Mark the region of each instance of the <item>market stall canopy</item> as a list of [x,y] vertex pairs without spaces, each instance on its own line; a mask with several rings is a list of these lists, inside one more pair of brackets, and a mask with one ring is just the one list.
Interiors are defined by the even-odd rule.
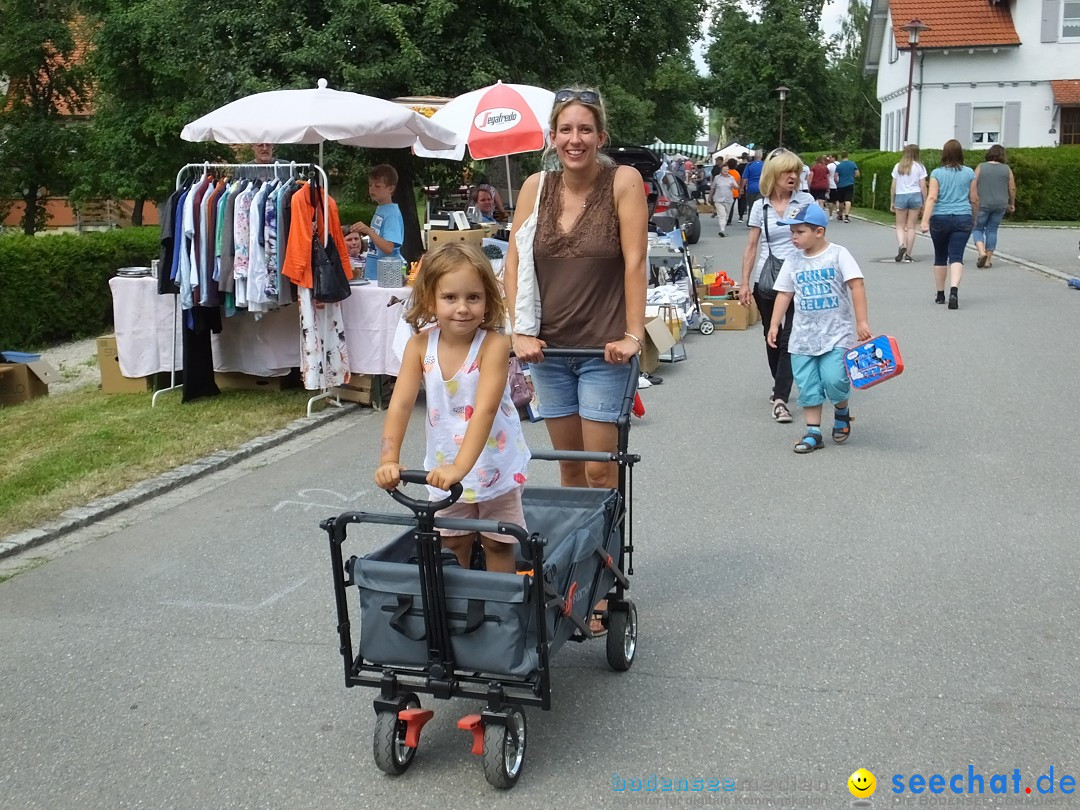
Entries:
[[431,118],[431,122],[451,131],[455,137],[453,148],[432,148],[418,140],[413,151],[419,156],[462,161],[466,146],[474,159],[485,159],[544,149],[551,111],[554,104],[554,93],[543,88],[518,84],[505,84],[501,82],[457,96],[438,109]]
[[704,160],[708,155],[708,147],[704,145],[679,143],[670,143],[662,142],[658,139],[648,146],[650,148],[671,157],[678,155],[687,158],[695,158],[699,160]]
[[752,155],[754,150],[752,144],[748,146],[741,145],[737,142],[732,142],[723,148],[713,153],[712,159],[714,163],[717,158],[724,160],[733,159],[739,159],[744,153]]
[[214,141],[220,143],[275,143],[320,144],[328,140],[365,148],[406,148],[418,143],[429,149],[450,149],[457,143],[455,134],[437,123],[404,106],[386,100],[360,94],[328,89],[326,79],[320,79],[316,89],[281,90],[258,93],[232,102],[186,125],[180,136],[187,141]]

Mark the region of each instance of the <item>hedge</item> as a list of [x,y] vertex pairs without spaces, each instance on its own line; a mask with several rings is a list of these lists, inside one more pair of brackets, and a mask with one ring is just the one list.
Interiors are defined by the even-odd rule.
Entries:
[[[1080,219],[1080,196],[1073,191],[1080,186],[1080,148],[1056,147],[1007,149],[1007,160],[1013,171],[1017,187],[1017,207],[1013,221],[1036,220],[1074,222]],[[889,212],[891,173],[900,156],[898,152],[851,152],[850,156],[859,166],[861,174],[855,185],[854,205]],[[940,164],[940,149],[921,149],[921,159],[929,172]],[[984,160],[985,149],[965,149],[965,163],[973,168]],[[803,154],[804,161],[813,161],[818,155]],[[876,193],[872,187],[876,175]]]
[[64,341],[96,336],[107,330],[112,322],[112,305],[108,282],[118,268],[129,266],[149,266],[151,259],[158,256],[160,230],[156,227],[116,229],[108,232],[38,236],[8,235],[0,239],[0,350],[31,350]]

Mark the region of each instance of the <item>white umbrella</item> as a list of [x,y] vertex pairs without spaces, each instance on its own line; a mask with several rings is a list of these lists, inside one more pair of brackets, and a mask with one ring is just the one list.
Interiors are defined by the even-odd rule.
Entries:
[[[418,140],[413,149],[418,156],[462,160],[467,145],[473,158],[482,159],[502,156],[507,158],[507,178],[509,187],[509,155],[543,149],[549,129],[548,123],[554,102],[554,93],[543,88],[518,84],[505,84],[500,81],[494,85],[469,92],[452,99],[432,115],[431,122],[451,131],[455,136],[453,149],[432,149]],[[513,204],[512,191],[508,188],[508,203]]]
[[285,143],[318,144],[331,140],[354,146],[372,148],[404,148],[419,143],[430,149],[450,149],[458,142],[455,134],[437,123],[407,108],[386,100],[359,94],[328,89],[326,79],[320,79],[316,89],[267,91],[236,100],[186,125],[180,135],[186,141],[213,141],[221,143]]

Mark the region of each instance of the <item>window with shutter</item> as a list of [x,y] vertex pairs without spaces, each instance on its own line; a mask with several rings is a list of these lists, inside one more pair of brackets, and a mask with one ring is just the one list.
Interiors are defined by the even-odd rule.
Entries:
[[1062,40],[1071,40],[1080,41],[1080,0],[1065,0],[1062,2],[1061,31],[1060,36]]

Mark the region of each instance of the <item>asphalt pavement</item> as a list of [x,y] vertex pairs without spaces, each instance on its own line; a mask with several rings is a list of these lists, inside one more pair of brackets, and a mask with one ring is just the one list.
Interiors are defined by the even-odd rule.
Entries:
[[[407,775],[382,775],[371,760],[372,690],[344,688],[326,542],[316,522],[345,509],[398,510],[372,483],[382,414],[362,409],[56,540],[0,561],[11,577],[0,585],[0,789],[3,808],[143,808],[532,807],[667,804],[839,807],[852,802],[845,781],[860,766],[876,774],[878,807],[933,798],[1005,807],[1035,804],[1052,766],[1058,802],[1076,803],[1063,776],[1080,777],[1080,622],[1077,470],[1080,442],[1070,408],[1079,399],[1080,291],[1003,258],[1022,238],[1006,230],[994,268],[966,271],[957,312],[934,304],[928,240],[919,239],[915,264],[894,264],[895,241],[887,227],[859,221],[830,225],[830,238],[850,249],[866,273],[871,328],[898,338],[907,368],[900,378],[852,396],[852,439],[804,457],[791,452],[802,426],[774,424],[768,413],[769,382],[761,329],[687,336],[687,361],[661,365],[663,384],[641,391],[648,412],[631,433],[632,448],[644,458],[634,474],[635,573],[631,592],[641,619],[637,661],[626,674],[608,670],[602,643],[564,646],[555,659],[552,711],[528,710],[528,747],[523,777],[509,794],[490,789],[456,719],[479,708],[477,701],[425,701],[436,712]],[[1052,229],[1036,233],[1032,263],[1076,276],[1076,230]],[[737,272],[747,230],[736,222],[722,241],[706,219],[706,234],[692,252],[715,268]],[[983,796],[913,794],[912,775],[964,775],[957,785],[986,783]],[[346,553],[363,554],[392,534],[371,527],[351,533]],[[649,793],[652,777],[703,785],[701,793]],[[417,411],[403,457],[420,463],[423,423]],[[554,467],[534,461],[530,482],[554,484]],[[547,446],[543,424],[527,424],[530,443]],[[990,795],[994,774],[1008,774],[1006,795]]]

